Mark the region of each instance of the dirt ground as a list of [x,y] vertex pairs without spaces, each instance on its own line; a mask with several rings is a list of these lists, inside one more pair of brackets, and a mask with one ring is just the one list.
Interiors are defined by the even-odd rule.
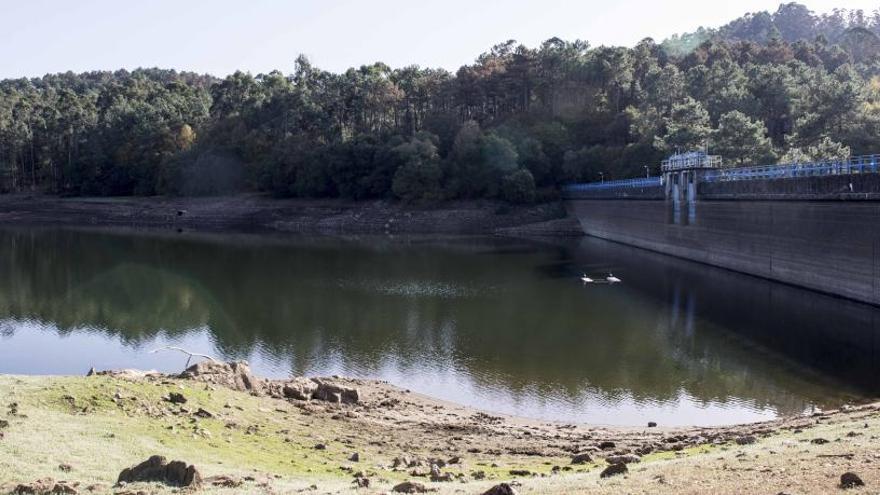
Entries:
[[117,198],[61,198],[53,196],[16,194],[0,196],[0,223],[46,225],[144,227],[177,230],[310,233],[339,234],[485,234],[502,233],[506,230],[518,234],[557,235],[582,235],[575,219],[566,219],[566,211],[561,203],[516,206],[494,201],[457,201],[415,205],[386,201],[366,201],[278,199],[256,194],[203,198],[135,197]]
[[[121,470],[157,454],[195,465],[205,479],[233,479],[237,486],[218,486],[207,480],[200,490],[209,493],[386,493],[407,480],[439,493],[481,493],[504,481],[520,493],[717,493],[819,494],[841,492],[840,476],[847,471],[857,474],[866,486],[846,493],[879,493],[880,481],[880,405],[873,404],[762,423],[718,428],[602,427],[545,422],[494,415],[412,393],[383,382],[337,378],[321,380],[332,390],[356,391],[357,401],[284,398],[303,381],[271,382],[254,379],[254,387],[212,376],[177,377],[129,373],[87,377],[0,377],[0,419],[7,408],[0,439],[0,493],[13,492],[19,485],[32,486],[36,480],[64,480],[79,493],[171,493],[175,489],[156,482],[114,486]],[[628,473],[607,477],[599,475],[608,465],[627,461]],[[168,401],[173,392],[186,397],[185,405]]]

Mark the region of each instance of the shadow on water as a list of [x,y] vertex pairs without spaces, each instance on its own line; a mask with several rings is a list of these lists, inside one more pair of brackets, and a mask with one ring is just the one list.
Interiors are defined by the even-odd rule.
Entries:
[[[765,281],[593,239],[552,244],[484,238],[314,239],[244,236],[181,236],[40,229],[0,230],[0,373],[72,373],[96,367],[130,366],[175,370],[182,360],[145,352],[169,341],[234,359],[249,359],[259,373],[268,375],[341,373],[382,378],[438,397],[502,412],[553,419],[632,424],[656,419],[666,424],[713,424],[759,419],[862,399],[877,394],[877,309]],[[599,277],[611,271],[625,280],[623,284],[583,285],[577,280],[584,270]]]

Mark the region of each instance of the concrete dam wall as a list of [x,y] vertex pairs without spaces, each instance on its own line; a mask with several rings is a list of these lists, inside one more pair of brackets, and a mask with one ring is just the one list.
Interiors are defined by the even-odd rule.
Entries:
[[[777,180],[772,184],[748,183],[696,184],[697,193],[694,201],[658,199],[664,196],[645,189],[629,196],[583,194],[570,196],[567,204],[570,212],[578,219],[586,234],[646,249],[873,304],[880,305],[880,202],[872,201],[877,183],[864,177],[836,178],[827,188],[816,184],[815,180],[804,181],[810,188],[797,188],[796,179]],[[811,192],[822,200],[811,200]]]

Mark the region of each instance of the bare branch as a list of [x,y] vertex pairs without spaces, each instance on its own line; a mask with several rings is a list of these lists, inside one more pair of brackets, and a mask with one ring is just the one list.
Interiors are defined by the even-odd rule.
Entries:
[[159,348],[150,351],[151,354],[166,350],[171,350],[180,352],[188,355],[187,361],[184,367],[184,369],[188,368],[191,361],[193,357],[199,357],[207,359],[217,364],[219,361],[212,357],[206,354],[194,353],[182,348],[174,346],[167,346]]

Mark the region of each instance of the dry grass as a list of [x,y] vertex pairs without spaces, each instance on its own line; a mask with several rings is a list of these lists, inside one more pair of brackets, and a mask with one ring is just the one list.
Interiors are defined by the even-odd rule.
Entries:
[[[314,414],[282,401],[180,381],[134,382],[104,377],[94,378],[0,377],[0,417],[10,422],[0,442],[0,494],[11,490],[17,484],[48,477],[79,482],[83,494],[87,485],[98,484],[98,492],[110,493],[120,470],[157,453],[197,465],[203,474],[254,478],[237,490],[206,486],[204,493],[354,493],[350,469],[372,472],[373,486],[362,493],[383,492],[410,475],[388,469],[391,458],[400,452],[369,441],[376,431],[357,432],[357,423],[334,420],[328,415]],[[656,454],[631,467],[629,475],[600,480],[598,465],[573,473],[517,478],[520,493],[674,494],[739,493],[798,494],[838,492],[839,475],[854,470],[866,483],[868,488],[847,493],[878,493],[880,485],[880,414],[874,409],[825,417],[814,427],[799,433],[787,431],[774,433],[747,447],[729,444],[693,448],[685,452]],[[480,493],[500,481],[513,481],[508,472],[513,467],[545,474],[566,459],[507,455],[466,457],[464,465],[450,468],[451,473],[466,473],[468,482],[432,483],[417,479],[441,493]],[[172,409],[161,398],[172,390],[182,391],[190,400],[185,406],[193,411],[200,406],[216,414],[214,419],[195,419],[191,415],[169,414]],[[435,445],[412,445],[411,451],[429,456]],[[149,493],[175,493],[175,489],[151,484]],[[473,481],[471,471],[486,471],[488,481]],[[363,461],[356,463],[346,461],[351,452],[359,452]],[[7,414],[7,403],[19,403],[17,415]],[[407,431],[394,431],[390,424],[387,435],[406,437]],[[327,450],[314,450],[317,442],[327,442]],[[71,472],[61,472],[60,464],[72,465]],[[810,442],[817,437],[830,442],[820,445]]]

